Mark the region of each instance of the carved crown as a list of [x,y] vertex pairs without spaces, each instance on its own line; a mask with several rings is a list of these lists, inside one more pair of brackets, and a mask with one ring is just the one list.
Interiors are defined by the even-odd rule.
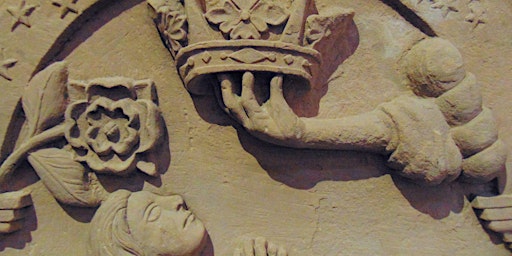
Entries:
[[310,85],[321,64],[321,55],[317,46],[321,40],[330,36],[334,27],[352,20],[353,11],[344,9],[331,10],[329,15],[318,15],[311,0],[278,1],[272,0],[187,0],[183,2],[178,0],[147,0],[153,12],[154,18],[162,39],[174,58],[180,75],[187,89],[192,93],[201,94],[205,92],[212,75],[223,72],[247,71],[280,73],[301,78]]

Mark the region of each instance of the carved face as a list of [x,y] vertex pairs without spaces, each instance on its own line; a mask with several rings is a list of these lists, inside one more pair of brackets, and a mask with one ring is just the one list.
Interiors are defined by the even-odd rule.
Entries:
[[197,255],[204,246],[206,231],[202,222],[196,218],[194,214],[188,210],[183,200],[180,195],[166,196],[160,196],[149,192],[141,191],[132,194],[128,200],[127,211],[127,220],[132,237],[138,242],[142,250],[148,255],[187,256]]

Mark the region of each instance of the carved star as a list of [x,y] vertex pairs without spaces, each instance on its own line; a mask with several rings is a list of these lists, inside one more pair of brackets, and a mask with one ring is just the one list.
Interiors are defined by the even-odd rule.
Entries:
[[473,29],[475,29],[479,24],[483,24],[487,23],[486,10],[477,2],[473,3],[473,2],[469,4],[470,12],[465,18],[465,20],[473,25]]
[[11,31],[13,31],[20,25],[24,25],[30,29],[31,25],[28,18],[31,14],[37,7],[37,5],[27,5],[25,0],[22,0],[19,6],[11,6],[7,7],[7,12],[13,17],[15,21],[11,28]]
[[71,12],[77,14],[79,13],[79,11],[76,5],[76,2],[79,0],[54,0],[52,1],[53,5],[60,7],[61,11],[60,19],[61,17],[61,19],[65,18],[66,15]]
[[430,8],[439,9],[443,11],[443,17],[447,17],[447,15],[451,12],[457,12],[459,11],[457,7],[455,6],[454,5],[455,0],[432,0],[433,3]]
[[11,58],[6,59],[4,55],[4,48],[1,48],[0,51],[0,76],[9,81],[13,80],[12,79],[8,74],[8,69],[14,66],[18,61],[18,60]]

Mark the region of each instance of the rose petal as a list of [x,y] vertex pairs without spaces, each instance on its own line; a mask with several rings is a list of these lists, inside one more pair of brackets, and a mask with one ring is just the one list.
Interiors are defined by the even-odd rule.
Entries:
[[108,141],[105,134],[101,132],[96,139],[89,139],[88,137],[88,142],[90,146],[97,155],[102,156],[107,156],[111,154],[112,152],[112,146],[114,145],[112,142]]
[[265,2],[260,2],[252,9],[251,14],[252,17],[257,17],[264,20],[268,24],[276,26],[281,24],[287,20],[289,16],[289,14],[286,9],[285,9],[280,6],[273,3],[269,4]]
[[110,110],[114,111],[118,109],[119,111],[120,109],[122,113],[128,117],[128,120],[135,118],[133,117],[139,114],[139,110],[136,102],[139,102],[131,99],[123,99],[113,103]]
[[258,16],[251,16],[250,21],[251,19],[251,22],[259,32],[264,32],[268,30],[268,28],[267,24],[263,19]]
[[98,173],[111,173],[119,175],[125,175],[130,173],[135,170],[135,154],[124,160],[119,157],[115,155],[111,158],[107,160],[103,160],[98,157],[94,152],[89,152],[86,158],[86,162],[90,168]]
[[99,109],[102,108],[112,111],[116,107],[113,107],[114,101],[108,98],[100,97],[102,98],[97,98],[96,100],[92,101],[90,105],[87,109],[86,112],[88,113]]
[[99,127],[89,127],[86,132],[87,137],[91,139],[96,139],[98,137],[98,133],[100,129]]
[[83,135],[80,130],[78,121],[85,111],[87,106],[87,102],[83,101],[78,101],[68,106],[65,113],[65,122],[69,125],[69,129],[65,131],[65,137],[68,142],[71,146],[76,148],[83,147],[88,147],[84,140],[82,139]]
[[224,1],[223,7],[219,7],[211,9],[205,14],[205,18],[211,23],[215,24],[219,24],[225,22],[232,21],[230,20],[235,20],[240,16],[239,12],[233,4],[232,2],[228,1]]
[[250,23],[241,22],[231,31],[230,35],[231,39],[260,39],[261,35],[255,27],[255,26]]
[[74,103],[70,105],[69,105],[65,112],[65,118],[67,121],[71,121],[74,122],[84,113],[86,109],[88,104],[87,101],[78,101]]
[[139,160],[136,165],[137,169],[138,169],[142,172],[154,177],[158,176],[158,174],[155,163],[143,161]]
[[140,114],[140,131],[139,129],[140,143],[137,152],[144,152],[155,146],[155,144],[159,141],[163,134],[163,125],[159,108],[151,101],[147,100],[139,100],[135,102],[141,108],[141,112],[145,113],[145,115]]
[[126,98],[130,98],[135,99],[136,97],[133,86],[133,79],[122,77],[110,77],[106,78],[100,78],[94,79],[90,81],[86,88],[87,98],[90,102],[93,100],[100,98],[109,98],[115,100]]
[[223,33],[228,34],[240,23],[242,22],[240,17],[237,17],[237,18],[230,20],[227,21],[220,24],[219,28]]
[[131,152],[136,144],[139,143],[139,139],[138,132],[132,128],[126,127],[123,129],[123,133],[121,139],[118,143],[114,143],[112,147],[115,152],[119,155],[124,156]]
[[177,16],[172,20],[170,25],[171,25],[168,31],[169,35],[170,38],[176,40],[181,40],[185,39],[187,34],[186,33],[183,29],[184,24],[186,20],[186,18],[182,15],[178,15],[180,16]]

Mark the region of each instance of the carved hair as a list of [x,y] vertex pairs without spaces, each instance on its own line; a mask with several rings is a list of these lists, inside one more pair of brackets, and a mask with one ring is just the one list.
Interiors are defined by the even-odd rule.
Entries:
[[127,256],[129,255],[144,256],[144,253],[135,240],[131,236],[128,224],[126,218],[128,200],[132,193],[132,192],[125,190],[119,190],[109,195],[109,196],[101,205],[95,214],[91,222],[91,228],[89,236],[89,251],[88,255],[101,256]]

